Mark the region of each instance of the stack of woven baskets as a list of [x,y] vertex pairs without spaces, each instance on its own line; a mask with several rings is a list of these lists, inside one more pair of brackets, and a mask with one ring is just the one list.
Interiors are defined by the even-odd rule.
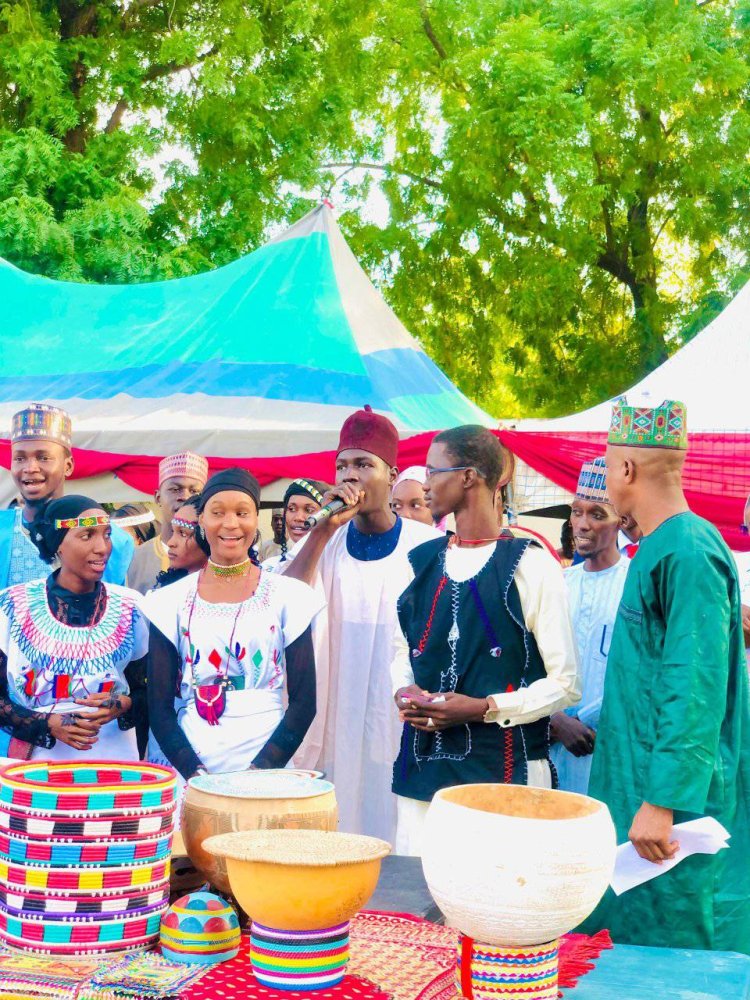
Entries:
[[103,954],[149,947],[157,941],[161,917],[168,905],[170,860],[176,792],[174,774],[169,768],[142,762],[65,762],[31,761],[10,764],[0,770],[0,939],[12,947],[35,953],[62,956]]

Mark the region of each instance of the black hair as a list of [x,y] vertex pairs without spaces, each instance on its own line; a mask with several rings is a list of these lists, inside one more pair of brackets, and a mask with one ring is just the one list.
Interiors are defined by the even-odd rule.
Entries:
[[183,578],[188,575],[188,570],[184,568],[175,568],[169,567],[168,569],[160,571],[157,576],[155,582],[154,589],[161,589]]
[[[194,532],[194,537],[199,548],[203,551],[205,555],[210,556],[210,549],[204,531],[196,520]],[[184,507],[192,507],[198,514],[201,509],[201,494],[189,496],[181,505],[178,510]],[[172,582],[178,578],[173,577],[166,581],[167,583]],[[161,571],[167,573],[171,572],[171,569],[166,571]]]
[[462,425],[441,432],[434,437],[433,442],[443,444],[457,466],[474,467],[493,493],[499,481],[511,464],[513,458],[491,431],[480,425]]
[[[118,518],[122,518],[136,516],[149,513],[150,509],[148,505],[144,503],[127,503],[114,511],[112,518],[115,524]],[[154,518],[150,522],[132,526],[132,530],[138,539],[140,544],[150,541],[156,534],[156,523]]]
[[562,523],[560,536],[561,550],[564,558],[573,559],[575,555],[575,550],[573,528],[569,517]]
[[290,484],[285,493],[282,506],[283,528],[282,541],[280,545],[280,562],[286,562],[288,543],[286,525],[286,516],[289,500],[294,496],[305,496],[322,506],[323,495],[330,487],[326,484],[317,480],[296,479]]

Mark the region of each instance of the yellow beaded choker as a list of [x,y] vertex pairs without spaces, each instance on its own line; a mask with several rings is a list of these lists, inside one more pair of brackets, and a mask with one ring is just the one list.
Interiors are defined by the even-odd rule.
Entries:
[[217,577],[228,578],[241,576],[245,576],[252,563],[251,559],[248,557],[241,563],[229,565],[224,565],[218,564],[209,558],[208,562],[208,566]]

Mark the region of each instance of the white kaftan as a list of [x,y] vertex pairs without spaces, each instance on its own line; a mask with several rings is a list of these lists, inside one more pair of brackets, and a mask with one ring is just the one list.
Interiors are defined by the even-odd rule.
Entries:
[[327,599],[327,634],[323,642],[316,635],[316,653],[320,672],[326,679],[326,692],[320,692],[317,717],[302,748],[315,740],[322,746],[317,761],[306,758],[307,766],[319,766],[336,786],[341,831],[378,836],[392,843],[395,835],[396,807],[391,787],[393,765],[397,755],[401,728],[391,690],[390,667],[394,651],[394,632],[397,619],[397,600],[414,575],[407,557],[412,548],[443,535],[434,528],[413,520],[402,519],[400,536],[393,552],[382,558],[365,561],[352,557],[347,548],[348,524],[339,529],[325,547],[318,566],[319,583]]

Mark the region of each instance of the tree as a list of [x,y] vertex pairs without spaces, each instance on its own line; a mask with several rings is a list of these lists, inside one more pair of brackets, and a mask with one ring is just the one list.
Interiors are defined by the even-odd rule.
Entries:
[[0,0],[0,254],[23,268],[56,277],[119,282],[191,273],[226,262],[260,244],[268,228],[310,206],[297,191],[318,185],[317,167],[333,151],[368,155],[369,143],[357,137],[352,112],[353,80],[360,99],[369,97],[361,62],[371,57],[351,40],[367,35],[367,10],[351,0],[331,4],[303,0]]
[[435,357],[469,394],[490,402],[497,382],[510,382],[521,410],[559,412],[592,404],[627,387],[668,356],[699,317],[705,323],[747,272],[750,128],[747,5],[641,0],[423,0],[406,5],[398,1],[383,6],[379,30],[383,63],[390,59],[392,101],[381,106],[381,128],[393,151],[381,161],[392,221],[383,235],[349,217],[348,233],[371,268],[381,272],[397,313],[429,346]]
[[[302,214],[322,190],[333,189],[355,250],[403,320],[463,390],[495,413],[559,412],[593,403],[635,382],[718,310],[747,271],[750,114],[748,110],[750,0],[519,0],[0,0],[0,255],[31,271],[77,280],[134,281],[188,274],[227,262],[259,245],[271,229]],[[368,222],[362,208],[375,186],[386,196],[389,212],[385,226]]]

